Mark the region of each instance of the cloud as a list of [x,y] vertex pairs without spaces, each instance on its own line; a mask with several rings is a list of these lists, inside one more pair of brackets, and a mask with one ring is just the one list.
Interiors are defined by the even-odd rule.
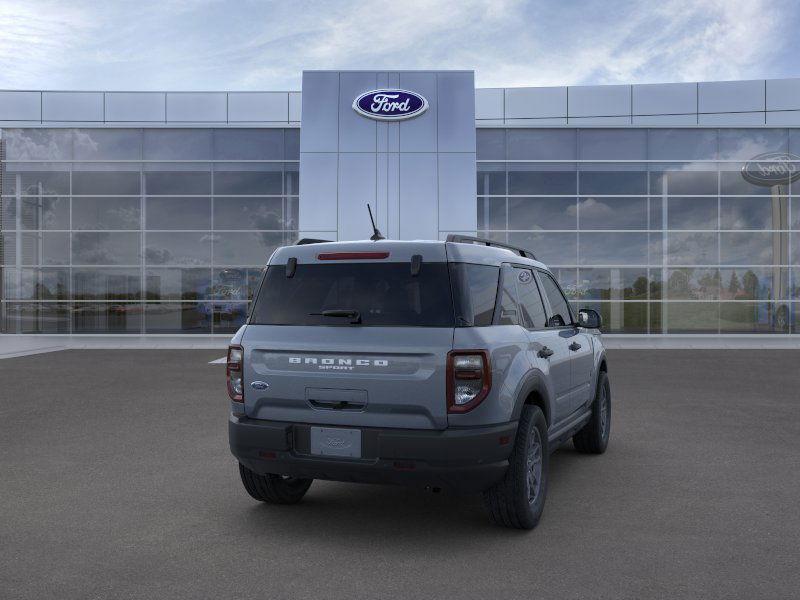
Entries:
[[302,69],[475,69],[479,87],[710,80],[794,76],[800,8],[789,0],[661,0],[657,3],[632,0],[611,3],[594,0],[571,1],[475,0],[445,1],[419,0],[323,1],[225,2],[208,0],[142,1],[132,4],[77,1],[65,3],[7,0],[0,8],[0,87],[130,89],[299,89]]

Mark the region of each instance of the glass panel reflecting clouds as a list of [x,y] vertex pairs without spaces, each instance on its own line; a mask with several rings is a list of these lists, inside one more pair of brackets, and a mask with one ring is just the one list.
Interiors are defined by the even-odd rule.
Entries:
[[214,264],[235,266],[245,265],[263,266],[275,248],[283,244],[283,234],[267,232],[257,233],[244,233],[218,232],[214,235]]
[[[508,229],[515,230],[575,230],[577,226],[577,216],[578,212],[576,199],[567,197],[541,197],[519,198],[514,197],[508,199]],[[495,222],[501,223],[504,219]],[[506,228],[504,225],[498,229]]]
[[148,195],[209,195],[211,191],[211,173],[207,166],[199,165],[197,170],[163,171],[149,172],[145,173],[145,190]]
[[666,239],[667,246],[665,251],[668,262],[673,265],[712,265],[719,264],[718,253],[718,233],[682,232],[670,232]]
[[211,265],[212,240],[216,234],[209,233],[167,232],[147,232],[145,242],[145,262],[149,265],[184,265],[188,266]]
[[184,334],[191,333],[206,334],[211,333],[211,322],[213,305],[209,303],[148,303],[146,306],[145,333],[179,333]]
[[[94,129],[3,129],[2,136],[9,161],[0,168],[0,252],[2,297],[0,331],[18,333],[231,333],[243,322],[264,264],[274,247],[297,240],[299,201],[299,139],[299,129]],[[506,197],[501,198],[504,230]],[[504,167],[497,172],[504,183],[507,174]]]
[[648,221],[647,207],[647,198],[617,197],[583,197],[579,199],[578,208],[580,230],[627,229],[637,229],[646,230]]
[[648,238],[647,233],[614,232],[604,233],[581,232],[579,236],[580,246],[579,265],[624,265],[647,264]]
[[235,171],[231,170],[217,170],[214,174],[214,194],[241,195],[280,195],[282,191],[282,171],[279,165],[275,171],[264,168]]
[[76,265],[136,265],[140,263],[140,234],[125,232],[84,232],[72,234],[72,263]]
[[478,229],[504,230],[508,228],[506,220],[507,214],[506,206],[508,201],[505,197],[497,198],[490,198],[478,197]]
[[74,171],[72,175],[72,193],[88,195],[138,195],[140,191],[140,172],[136,171]]
[[139,300],[141,296],[141,271],[137,268],[74,268],[72,272],[72,299],[77,300]]
[[764,265],[773,263],[774,256],[774,251],[787,246],[789,234],[778,232],[721,232],[720,237],[720,264],[727,265]]
[[789,205],[788,198],[784,196],[766,197],[721,197],[720,202],[720,209],[721,229],[789,229],[789,218],[788,211]]
[[149,196],[145,198],[146,214],[146,230],[211,230],[211,197],[155,197]]
[[68,230],[70,226],[70,197],[37,196],[25,196],[20,198],[19,203],[21,210],[20,224],[22,229],[31,230]]
[[667,201],[667,221],[669,229],[678,230],[718,229],[718,199],[714,197],[669,197]]
[[72,197],[72,228],[78,230],[109,230],[140,229],[140,197]]
[[211,299],[213,294],[210,268],[160,268],[150,267],[145,270],[146,294],[146,300],[206,300]]
[[720,271],[715,268],[708,269],[698,268],[667,269],[666,298],[670,300],[718,300],[720,296]]
[[[577,191],[577,173],[573,170],[568,170],[566,165],[522,165],[509,163],[508,182],[508,193],[514,195],[574,195]],[[546,170],[548,167],[554,170]]]

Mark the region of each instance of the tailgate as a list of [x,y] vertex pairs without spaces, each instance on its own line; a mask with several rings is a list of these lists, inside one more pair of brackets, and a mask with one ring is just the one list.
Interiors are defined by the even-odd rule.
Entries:
[[447,353],[452,347],[453,329],[433,327],[365,327],[251,325],[246,329],[242,342],[245,351],[244,368],[244,398],[246,414],[252,418],[302,423],[373,427],[388,427],[422,429],[444,429],[447,425],[445,378]]

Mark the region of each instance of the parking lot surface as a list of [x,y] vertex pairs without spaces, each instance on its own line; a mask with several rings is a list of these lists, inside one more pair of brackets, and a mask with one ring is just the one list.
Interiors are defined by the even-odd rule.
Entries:
[[221,352],[200,350],[75,350],[0,360],[0,598],[586,598],[791,598],[800,590],[800,510],[800,350],[708,351],[608,351],[613,400],[612,440],[605,456],[584,456],[567,447],[552,456],[549,496],[543,520],[533,532],[508,531],[491,525],[478,499],[393,487],[315,482],[301,505],[277,508],[256,503],[245,494],[227,446],[227,398],[224,387],[224,366],[206,364]]

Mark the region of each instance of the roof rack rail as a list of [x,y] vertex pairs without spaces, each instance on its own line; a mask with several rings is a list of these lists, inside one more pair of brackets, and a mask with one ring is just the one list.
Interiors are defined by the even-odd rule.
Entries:
[[446,242],[462,243],[481,244],[487,246],[507,249],[519,254],[522,257],[536,260],[535,255],[531,252],[523,248],[499,242],[484,238],[454,234],[448,234]]
[[332,241],[330,240],[310,238],[303,238],[298,240],[295,245],[304,245],[322,243],[327,243]]

